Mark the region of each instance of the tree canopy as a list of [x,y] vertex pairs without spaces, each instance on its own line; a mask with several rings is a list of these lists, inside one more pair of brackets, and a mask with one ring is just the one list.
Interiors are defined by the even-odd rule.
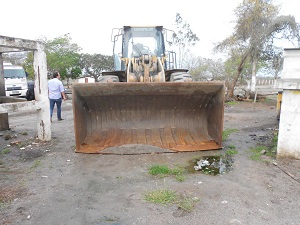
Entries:
[[183,21],[183,19],[180,14],[181,13],[176,13],[176,20],[175,18],[176,25],[176,29],[173,35],[174,40],[172,44],[178,47],[179,52],[178,62],[179,60],[179,68],[181,68],[182,64],[186,63],[184,59],[186,57],[190,47],[195,45],[199,40],[199,39],[195,33],[191,30],[190,24],[189,24],[185,21]]
[[[233,61],[232,57],[237,57],[239,63],[236,70],[236,74],[229,92],[229,97],[233,97],[233,89],[242,72],[249,62],[252,70],[252,78],[251,89],[255,88],[255,79],[257,70],[258,62],[264,60],[278,60],[279,52],[274,42],[278,39],[294,40],[295,39],[299,40],[299,27],[293,16],[279,16],[279,6],[275,5],[272,0],[245,0],[235,9],[235,14],[237,18],[233,34],[221,42],[216,45],[215,50],[220,51],[228,50],[229,55],[229,59]],[[270,64],[260,64],[266,66]]]
[[68,33],[64,35],[59,37],[52,40],[46,40],[48,39],[41,40],[45,43],[46,49],[47,61],[48,73],[52,73],[55,71],[59,71],[61,75],[62,79],[70,78],[75,79],[81,74],[81,70],[79,66],[80,54],[81,48],[76,44],[71,42],[71,38]]
[[106,71],[112,71],[114,67],[113,60],[113,56],[109,56],[100,54],[92,54],[94,55],[86,54],[82,54],[80,58],[80,67],[82,68],[85,75],[86,76],[90,76],[96,79],[94,80],[98,82],[98,78],[101,74],[101,72]]

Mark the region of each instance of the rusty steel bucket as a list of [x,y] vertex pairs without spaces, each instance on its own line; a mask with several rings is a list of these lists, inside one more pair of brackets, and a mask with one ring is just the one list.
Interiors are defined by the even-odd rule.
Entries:
[[165,149],[176,151],[184,151],[213,150],[222,148],[222,135],[224,115],[224,84],[221,82],[209,82],[145,83],[110,82],[112,83],[77,83],[72,86],[74,122],[76,145],[76,152],[89,153],[99,153],[103,150],[109,147],[130,144],[140,144],[156,146]]

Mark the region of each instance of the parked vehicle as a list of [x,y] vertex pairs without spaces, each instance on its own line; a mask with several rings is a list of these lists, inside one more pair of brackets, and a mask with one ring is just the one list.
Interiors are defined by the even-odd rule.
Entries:
[[23,67],[15,65],[13,65],[10,63],[5,63],[3,64],[4,68],[4,72],[5,88],[6,96],[14,96],[25,97],[28,89],[27,80],[27,75]]
[[[35,100],[34,87],[34,81],[28,81],[28,89],[26,93],[26,98],[28,101]],[[68,98],[68,94],[70,94],[70,93],[66,88],[65,90],[65,95],[67,100]]]

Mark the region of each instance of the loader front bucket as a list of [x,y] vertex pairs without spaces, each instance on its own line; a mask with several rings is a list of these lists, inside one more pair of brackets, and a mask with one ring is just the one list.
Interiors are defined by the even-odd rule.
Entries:
[[176,151],[214,150],[222,148],[222,135],[224,115],[224,85],[220,82],[189,82],[141,83],[111,82],[109,83],[79,83],[73,84],[73,103],[74,121],[76,145],[76,152],[89,153],[100,153],[104,149],[114,146],[119,146],[129,144],[140,144],[156,146],[165,149]]

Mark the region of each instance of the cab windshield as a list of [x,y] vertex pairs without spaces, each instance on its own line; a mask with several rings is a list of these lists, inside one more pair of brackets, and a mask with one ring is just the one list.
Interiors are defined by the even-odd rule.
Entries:
[[25,78],[26,76],[25,71],[22,69],[4,69],[4,78],[12,78],[10,79],[17,78]]
[[161,27],[131,27],[126,29],[125,28],[124,43],[124,49],[123,56],[126,57],[138,57],[144,54],[148,54],[152,55],[161,56],[164,52],[162,45],[163,40]]

